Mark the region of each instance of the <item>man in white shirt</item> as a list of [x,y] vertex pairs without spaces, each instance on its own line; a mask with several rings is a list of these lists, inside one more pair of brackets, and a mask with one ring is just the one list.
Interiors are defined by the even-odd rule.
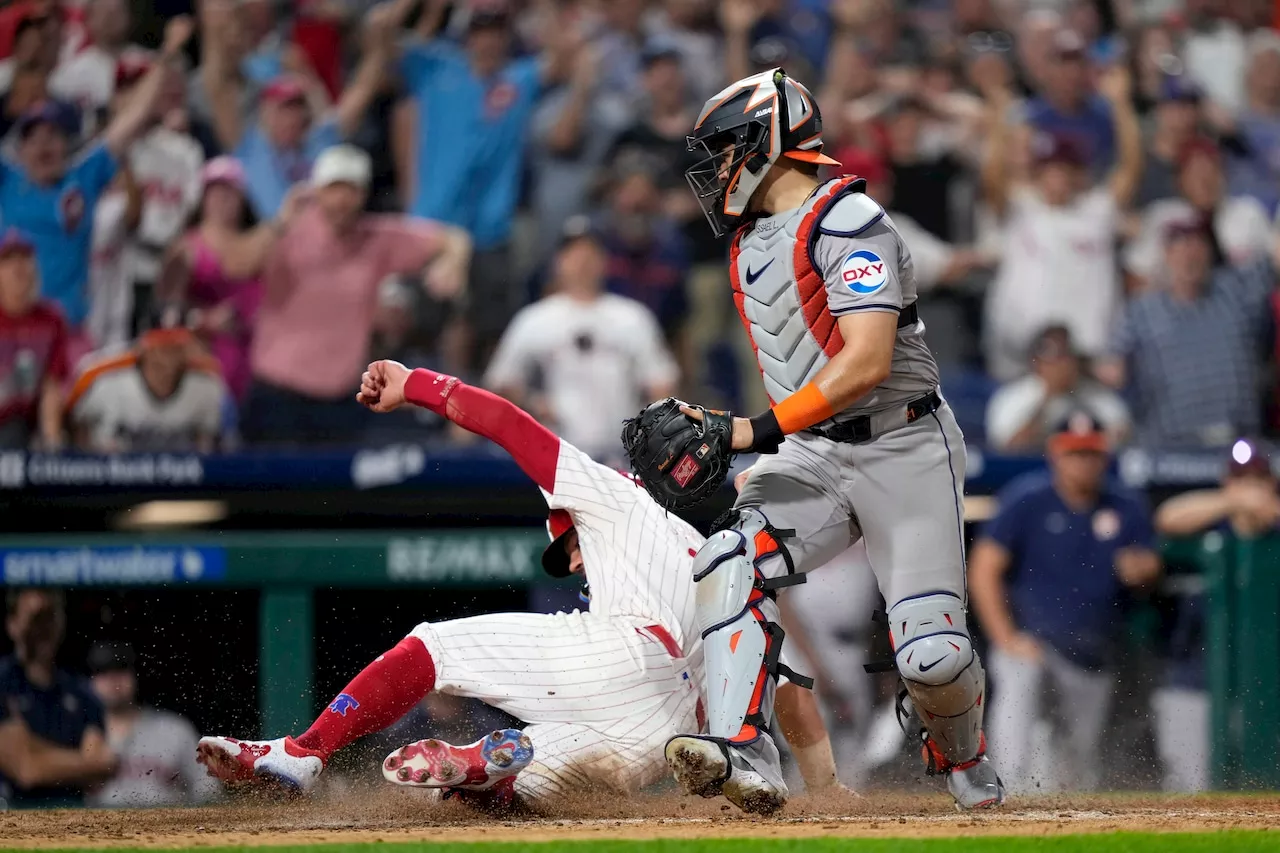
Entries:
[[1069,329],[1062,324],[1044,328],[1037,337],[1031,351],[1031,374],[1001,386],[989,401],[986,417],[987,444],[994,449],[1012,452],[1040,453],[1053,426],[1063,420],[1070,411],[1081,407],[1094,415],[1105,429],[1112,447],[1122,441],[1129,433],[1130,419],[1125,404],[1115,392],[1083,374],[1079,358],[1074,350]]
[[570,442],[601,459],[620,455],[619,433],[621,421],[638,411],[647,401],[674,393],[679,372],[652,312],[634,300],[603,292],[606,254],[588,219],[578,216],[567,221],[554,269],[553,290],[549,295],[520,311],[502,337],[485,377],[485,386],[523,405],[530,406]]
[[76,105],[86,117],[86,125],[94,124],[91,118],[107,108],[115,91],[117,65],[122,61],[148,60],[150,52],[128,41],[133,27],[129,0],[89,0],[85,8],[85,24],[91,43],[60,64],[50,79],[50,89],[55,96]]
[[1036,330],[1054,322],[1068,326],[1079,349],[1089,357],[1103,351],[1120,295],[1115,253],[1118,211],[1126,206],[1140,180],[1143,162],[1140,131],[1131,101],[1130,73],[1119,65],[1109,68],[1098,84],[1112,108],[1118,161],[1104,184],[1090,185],[1087,151],[1080,139],[1060,133],[1033,136],[1031,180],[1021,186],[1011,181],[1009,132],[1004,119],[1010,95],[999,92],[989,100],[992,131],[982,177],[986,201],[1005,220],[1004,255],[988,297],[986,339],[989,371],[999,379],[1011,379],[1025,371],[1025,356]]

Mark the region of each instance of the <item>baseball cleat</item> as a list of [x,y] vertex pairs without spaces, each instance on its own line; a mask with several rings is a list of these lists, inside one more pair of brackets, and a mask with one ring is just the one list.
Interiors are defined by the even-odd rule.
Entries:
[[534,754],[533,745],[528,736],[518,729],[496,730],[475,743],[465,746],[455,746],[436,739],[428,739],[409,744],[390,754],[383,762],[383,776],[388,781],[401,786],[455,789],[465,791],[486,791],[496,786],[505,779],[514,777],[532,761]]
[[980,735],[978,754],[969,761],[953,764],[946,759],[931,737],[922,734],[922,753],[926,766],[926,773],[930,775],[946,775],[948,789],[955,800],[958,809],[969,810],[998,807],[1005,801],[1004,787],[993,765],[986,756],[985,735]]
[[291,736],[267,741],[247,741],[218,736],[207,736],[198,741],[197,761],[205,767],[210,776],[229,784],[258,784],[279,789],[289,794],[305,794],[314,787],[325,765],[320,754],[299,746]]
[[746,745],[731,744],[721,739],[705,736],[683,735],[672,738],[666,745],[665,757],[677,781],[688,794],[709,798],[722,794],[745,812],[768,816],[780,810],[786,803],[788,791],[781,777],[780,761],[776,746],[768,736],[762,733],[757,739]]

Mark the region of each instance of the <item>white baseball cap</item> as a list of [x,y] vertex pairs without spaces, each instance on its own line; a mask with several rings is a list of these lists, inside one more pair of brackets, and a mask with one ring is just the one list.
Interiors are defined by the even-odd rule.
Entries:
[[317,189],[336,183],[348,183],[364,189],[368,188],[371,182],[372,172],[371,160],[368,154],[356,146],[344,144],[325,149],[317,158],[312,168],[311,179],[312,186]]

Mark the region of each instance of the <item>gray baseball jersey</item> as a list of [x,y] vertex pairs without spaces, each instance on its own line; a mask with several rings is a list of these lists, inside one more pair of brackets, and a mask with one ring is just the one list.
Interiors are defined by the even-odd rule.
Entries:
[[861,537],[887,605],[921,594],[943,592],[964,596],[965,578],[962,526],[965,451],[963,437],[948,406],[907,424],[905,405],[938,388],[938,369],[923,339],[924,324],[913,317],[916,288],[910,252],[879,205],[862,193],[853,178],[825,183],[799,208],[756,221],[735,239],[731,268],[735,301],[756,350],[768,395],[776,403],[803,387],[844,345],[836,318],[859,310],[901,314],[890,376],[879,386],[833,418],[837,421],[872,414],[903,410],[904,418],[889,431],[859,443],[840,443],[806,432],[788,436],[777,454],[761,456],[739,496],[738,508],[759,508],[776,527],[795,531],[785,542],[800,572],[828,563]]
[[[738,235],[730,258],[735,302],[752,341],[770,400],[777,403],[808,383],[844,344],[836,321],[839,316],[864,311],[899,313],[915,304],[917,292],[911,254],[889,217],[877,203],[858,190],[854,179],[845,177],[820,186],[801,207],[758,220]],[[938,368],[924,340],[923,322],[904,322],[899,328],[890,375],[884,382],[835,417],[836,421],[893,407],[921,397],[938,387]]]

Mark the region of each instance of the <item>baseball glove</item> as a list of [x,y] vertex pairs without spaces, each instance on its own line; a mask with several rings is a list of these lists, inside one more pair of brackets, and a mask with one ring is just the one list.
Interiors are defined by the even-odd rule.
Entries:
[[703,419],[699,421],[684,414],[679,408],[688,405],[674,398],[668,398],[651,404],[637,415],[624,423],[622,440],[633,470],[654,500],[667,509],[679,509],[693,506],[705,500],[720,488],[728,473],[734,453],[732,449],[733,420],[731,414],[693,407],[702,411]]

